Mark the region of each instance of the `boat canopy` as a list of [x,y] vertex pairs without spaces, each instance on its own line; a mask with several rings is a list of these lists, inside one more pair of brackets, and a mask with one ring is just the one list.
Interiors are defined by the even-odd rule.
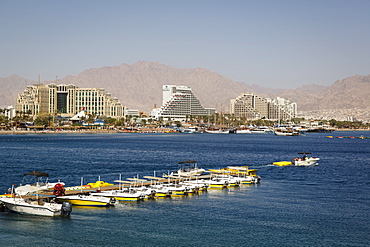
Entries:
[[179,164],[192,163],[197,163],[197,161],[191,160],[187,160],[189,161],[184,161],[177,163]]
[[49,174],[45,172],[42,172],[35,171],[28,173],[24,174],[24,176],[30,175],[38,177],[49,177]]

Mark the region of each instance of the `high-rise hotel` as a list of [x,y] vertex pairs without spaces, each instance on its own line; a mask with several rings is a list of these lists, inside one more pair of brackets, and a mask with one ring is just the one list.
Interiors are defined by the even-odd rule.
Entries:
[[106,93],[103,88],[80,88],[72,84],[64,85],[49,84],[49,85],[38,84],[36,85],[28,86],[24,91],[18,94],[15,105],[15,110],[18,112],[30,113],[30,115],[35,116],[42,113],[49,114],[57,114],[63,116],[70,117],[76,114],[82,110],[85,110],[87,114],[92,114],[115,118],[124,117],[125,108],[116,97],[112,97],[110,93]]
[[230,112],[237,117],[244,117],[249,120],[261,119],[276,120],[290,120],[296,117],[297,113],[297,104],[286,99],[278,97],[275,99],[264,98],[254,94],[250,93],[245,93],[240,95],[235,99],[230,99]]
[[162,90],[162,107],[153,109],[151,114],[154,118],[158,119],[160,117],[174,119],[183,119],[190,115],[195,116],[200,116],[211,115],[215,113],[215,109],[211,108],[204,108],[201,104],[198,98],[193,94],[192,89],[186,86],[163,85]]

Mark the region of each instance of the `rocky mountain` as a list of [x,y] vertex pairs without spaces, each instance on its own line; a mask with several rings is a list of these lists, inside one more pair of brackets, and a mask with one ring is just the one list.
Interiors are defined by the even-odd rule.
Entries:
[[364,76],[357,75],[349,78],[336,81],[334,84],[328,87],[315,85],[303,86],[300,87],[295,90],[286,90],[282,91],[277,94],[270,94],[267,96],[273,98],[278,96],[292,100],[297,102],[299,111],[334,109],[350,109],[354,108],[363,109],[370,107],[370,75]]
[[[73,76],[68,76],[58,81],[58,84],[72,84],[82,87],[104,88],[129,108],[149,112],[155,105],[160,106],[162,102],[162,85],[183,85],[191,87],[194,93],[200,100],[204,107],[226,111],[229,107],[229,100],[236,97],[242,93],[254,92],[261,96],[270,98],[283,97],[296,102],[300,111],[309,110],[353,108],[365,108],[369,106],[370,82],[370,76],[355,76],[340,80],[328,87],[317,85],[305,85],[294,90],[290,89],[273,89],[254,84],[250,85],[240,82],[236,82],[215,72],[202,68],[191,68],[181,69],[154,62],[140,61],[132,65],[124,64],[116,66],[89,69]],[[13,105],[18,93],[25,89],[27,85],[36,84],[37,82],[14,75],[6,78],[0,78],[0,107],[3,108],[9,105]],[[42,83],[49,84],[50,80]]]
[[66,84],[71,83],[83,87],[103,87],[114,96],[118,97],[123,104],[127,105],[128,108],[142,110],[149,112],[156,105],[159,107],[162,103],[162,85],[184,85],[192,88],[193,92],[200,100],[203,106],[208,108],[229,109],[229,99],[234,98],[242,92],[246,92],[251,91],[246,84],[235,82],[228,78],[211,71],[202,68],[188,69],[180,69],[154,62],[140,61],[132,65],[124,64],[118,66],[89,69],[75,76],[68,76],[58,82]]
[[20,92],[21,92],[29,85],[36,84],[37,82],[23,78],[17,75],[13,75],[9,77],[0,78],[0,108],[4,108],[15,104],[15,100]]

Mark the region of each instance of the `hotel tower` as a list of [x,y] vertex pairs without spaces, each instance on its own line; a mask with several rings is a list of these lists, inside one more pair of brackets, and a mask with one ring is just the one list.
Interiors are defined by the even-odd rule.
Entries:
[[33,116],[40,114],[58,114],[62,116],[69,117],[73,116],[83,109],[89,114],[102,115],[108,117],[117,118],[124,117],[125,108],[116,97],[112,97],[110,93],[106,93],[103,88],[80,88],[72,84],[64,85],[49,84],[49,85],[38,84],[36,85],[28,86],[24,91],[18,94],[15,105],[15,110],[18,112],[28,113]]

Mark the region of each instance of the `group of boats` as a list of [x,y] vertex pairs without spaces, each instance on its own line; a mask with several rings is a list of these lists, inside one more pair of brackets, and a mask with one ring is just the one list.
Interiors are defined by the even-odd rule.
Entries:
[[197,133],[221,134],[258,134],[273,133],[273,130],[269,127],[265,126],[251,127],[245,128],[247,127],[237,128],[202,128],[195,126],[190,126],[185,128],[180,132],[184,133],[188,133],[192,134]]
[[182,130],[182,133],[188,133],[192,134],[197,133],[224,134],[264,134],[271,133],[280,136],[298,136],[303,134],[309,130],[296,125],[279,125],[274,127],[262,126],[253,126],[238,128],[211,128],[203,129],[196,126],[190,126]]
[[168,174],[164,174],[160,177],[155,176],[144,176],[142,180],[139,177],[115,180],[115,184],[106,183],[100,180],[93,184],[83,185],[83,179],[81,179],[81,185],[72,187],[64,187],[64,183],[60,182],[57,183],[41,182],[44,177],[48,177],[49,174],[42,172],[35,172],[23,174],[26,176],[32,176],[37,182],[10,188],[6,195],[0,195],[0,207],[1,211],[10,211],[22,214],[36,215],[41,216],[64,216],[68,217],[72,211],[72,206],[104,207],[113,206],[119,201],[138,201],[148,199],[181,196],[204,192],[208,189],[220,189],[238,186],[242,184],[255,184],[259,183],[261,179],[257,174],[257,169],[250,169],[246,166],[231,166],[220,169],[205,169],[197,167],[197,162],[192,160],[179,162],[180,168],[176,171]]
[[[192,160],[179,162],[179,168],[175,172],[164,174],[160,177],[155,176],[144,176],[142,180],[138,177],[124,179],[123,181],[121,177],[113,183],[108,183],[104,182],[99,179],[97,182],[84,185],[82,177],[80,186],[65,187],[64,182],[50,183],[48,180],[49,174],[44,172],[33,172],[24,174],[24,178],[31,177],[33,181],[27,180],[22,182],[21,186],[9,188],[7,193],[0,196],[0,211],[10,211],[22,214],[56,217],[57,216],[68,217],[72,211],[72,206],[105,207],[113,206],[119,201],[138,201],[148,199],[181,196],[190,195],[196,193],[201,193],[209,189],[220,189],[239,186],[245,184],[255,184],[260,183],[261,178],[257,175],[257,169],[249,169],[248,166],[230,166],[220,169],[207,169],[199,168],[196,161]],[[301,166],[306,167],[318,165],[320,158],[311,156],[312,153],[306,152],[299,152],[300,157],[296,157],[289,161],[282,161],[274,162],[273,165],[280,166]]]
[[357,137],[353,136],[326,136],[326,137],[331,139],[333,138],[346,139],[344,138],[353,139],[370,139],[370,137],[366,137],[362,135]]

